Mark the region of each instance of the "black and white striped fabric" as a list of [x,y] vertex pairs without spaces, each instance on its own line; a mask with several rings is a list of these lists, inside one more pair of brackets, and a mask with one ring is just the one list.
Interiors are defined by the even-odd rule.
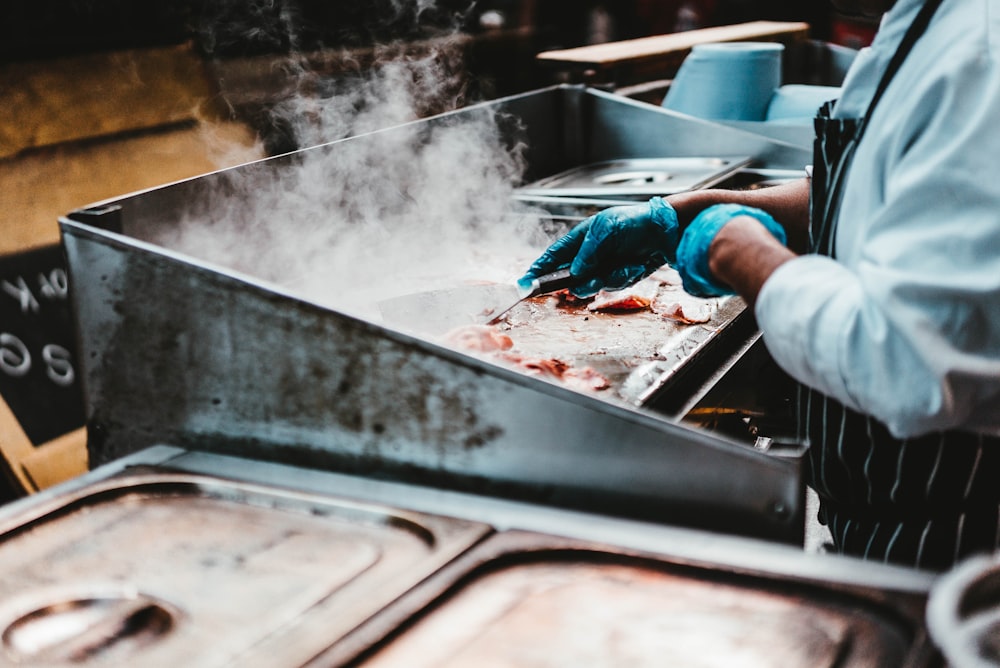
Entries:
[[799,422],[805,431],[799,436],[809,443],[809,481],[821,500],[820,518],[829,528],[837,551],[854,556],[930,570],[945,570],[964,557],[979,552],[991,552],[1000,546],[1000,439],[967,432],[939,432],[912,439],[896,439],[878,421],[848,409],[836,401],[804,387],[800,389]]

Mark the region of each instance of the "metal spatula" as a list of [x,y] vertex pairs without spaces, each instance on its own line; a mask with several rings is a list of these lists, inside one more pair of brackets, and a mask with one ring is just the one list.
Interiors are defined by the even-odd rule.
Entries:
[[529,288],[523,288],[517,284],[497,284],[466,286],[410,294],[392,298],[379,302],[378,307],[385,323],[391,325],[432,335],[439,335],[459,326],[473,324],[488,324],[494,322],[524,299],[570,287],[578,282],[580,278],[571,276],[566,268],[537,278]]

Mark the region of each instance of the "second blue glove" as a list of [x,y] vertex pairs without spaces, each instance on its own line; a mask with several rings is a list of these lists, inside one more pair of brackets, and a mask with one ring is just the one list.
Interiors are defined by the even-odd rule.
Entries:
[[682,279],[684,289],[690,294],[701,297],[710,297],[734,294],[732,288],[718,281],[709,269],[708,258],[709,249],[719,231],[733,218],[741,216],[751,216],[764,225],[783,245],[787,245],[787,237],[784,228],[774,220],[772,216],[761,209],[735,204],[718,204],[705,209],[695,217],[685,230],[677,247],[675,267]]

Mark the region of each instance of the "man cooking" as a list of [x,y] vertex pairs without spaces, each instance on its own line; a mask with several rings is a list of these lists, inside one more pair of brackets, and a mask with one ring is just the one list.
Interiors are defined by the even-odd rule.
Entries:
[[800,435],[809,445],[809,482],[821,498],[820,519],[828,525],[837,551],[860,557],[942,571],[967,554],[995,549],[1000,539],[1000,171],[1000,0],[856,0],[836,2],[839,9],[885,15],[873,44],[858,54],[836,101],[819,110],[812,179],[754,191],[703,190],[599,212],[554,243],[528,270],[527,279],[568,265],[581,282],[573,291],[579,296],[629,286],[667,261],[679,271],[689,292],[703,296],[737,293],[752,306],[769,353],[800,385],[798,414]]

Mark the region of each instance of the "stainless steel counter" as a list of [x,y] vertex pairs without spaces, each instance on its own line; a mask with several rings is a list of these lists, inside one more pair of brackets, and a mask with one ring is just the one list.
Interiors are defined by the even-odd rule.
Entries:
[[0,663],[7,665],[289,666],[376,665],[466,665],[481,659],[500,666],[563,665],[569,660],[594,666],[659,665],[669,659],[684,665],[730,666],[743,660],[757,666],[932,666],[935,658],[921,619],[933,577],[929,574],[841,557],[807,554],[794,547],[440,489],[161,446],[118,460],[75,480],[0,509],[0,590]]

